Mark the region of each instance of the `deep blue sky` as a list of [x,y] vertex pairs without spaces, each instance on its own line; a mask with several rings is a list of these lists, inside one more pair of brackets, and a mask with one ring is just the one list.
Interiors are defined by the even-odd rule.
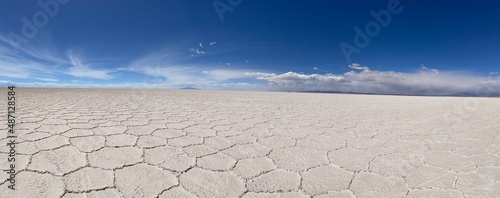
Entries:
[[[20,0],[16,1],[2,1],[0,8],[0,33],[3,38],[1,43],[0,81],[29,86],[117,86],[132,87],[154,85],[173,88],[188,86],[210,89],[245,89],[280,84],[309,84],[304,79],[310,79],[312,75],[346,77],[346,73],[352,71],[379,78],[395,72],[402,75],[415,75],[427,72],[474,77],[496,77],[500,67],[500,1],[420,1],[416,0],[336,1],[313,0],[309,1],[257,1],[243,0],[238,6],[232,6],[225,0],[217,0],[223,4],[229,6],[234,10],[223,13],[225,20],[221,20],[211,0],[159,0],[141,1],[123,0],[119,1],[73,0],[66,4],[58,4],[59,8],[54,17],[49,16],[47,24],[39,28],[36,35],[15,47],[8,38],[13,33],[22,37],[23,16],[33,23],[33,16],[43,10],[36,1]],[[365,30],[365,25],[374,20],[369,11],[387,10],[389,2],[400,2],[401,12],[392,15],[390,23],[372,38],[369,45],[351,56],[352,62],[347,61],[339,46],[342,41],[354,46],[355,26]],[[315,82],[317,86],[312,89],[340,89],[337,84]],[[357,83],[371,83],[364,77],[358,76]],[[371,69],[358,69],[350,63],[358,63]]]

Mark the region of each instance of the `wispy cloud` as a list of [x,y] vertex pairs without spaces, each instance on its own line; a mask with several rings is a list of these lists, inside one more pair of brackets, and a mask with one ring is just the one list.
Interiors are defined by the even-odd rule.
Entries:
[[[75,82],[71,83],[51,82],[16,82],[8,81],[4,82],[0,80],[0,84],[5,83],[6,85],[10,85],[13,84],[17,86],[24,87],[40,87],[61,88],[143,88],[145,87],[141,84],[137,83],[99,83],[99,84],[91,82]],[[153,87],[151,86],[151,88],[155,88]]]
[[5,85],[9,85],[14,83],[12,81],[4,80],[0,80],[0,84]]
[[[190,53],[186,52],[188,45],[176,46],[137,58],[125,67],[112,69],[108,66],[104,67],[71,51],[57,50],[49,44],[47,48],[31,45],[15,49],[7,47],[0,41],[0,84],[12,84],[15,79],[22,79],[19,85],[32,86],[65,87],[122,87],[175,88],[188,86],[197,88],[216,89],[274,90],[289,91],[333,91],[387,94],[436,95],[500,95],[500,79],[495,71],[486,76],[476,76],[447,71],[441,71],[423,66],[416,72],[412,73],[373,70],[368,67],[355,63],[348,66],[352,71],[341,74],[304,74],[291,71],[284,73],[272,73],[265,71],[258,72],[238,66],[226,67],[227,60],[210,60],[215,56],[195,48],[190,48]],[[135,72],[143,79],[134,79],[129,83],[113,83],[112,79],[117,79],[121,72]],[[108,84],[93,84],[89,79],[109,80]],[[198,44],[208,51],[216,42],[212,42],[208,45]],[[316,66],[313,70],[323,71]],[[39,82],[26,82],[26,79]],[[194,54],[203,56],[190,56]]]
[[[59,81],[55,78],[67,75],[75,77],[91,78],[98,79],[103,79],[107,80],[114,77],[109,74],[114,71],[106,70],[94,69],[85,64],[71,52],[66,55],[55,49],[49,44],[46,45],[49,47],[40,47],[36,45],[30,45],[14,48],[4,45],[0,41],[0,69],[1,71],[0,76],[9,78],[30,79],[37,79],[43,81],[49,81],[54,82]],[[1,39],[5,43],[5,39]]]
[[109,74],[113,71],[107,70],[91,69],[89,66],[84,64],[76,57],[70,52],[68,56],[72,65],[72,67],[66,72],[65,73],[72,76],[79,77],[91,78],[109,80],[107,79],[115,78]]
[[349,65],[349,69],[350,68],[357,70],[369,70],[369,67],[365,66],[361,66],[361,65],[357,63],[353,63]]
[[20,50],[16,51],[8,47],[0,46],[0,70],[3,72],[0,72],[0,76],[11,78],[20,78],[24,79],[32,77],[41,72],[47,73],[51,73],[53,69],[45,64],[39,60],[35,60],[39,57],[34,57],[27,54]]
[[58,79],[48,78],[36,78],[36,79],[48,82],[58,82],[59,80]]
[[233,70],[227,69],[213,69],[215,70],[207,71],[206,73],[208,78],[221,81],[230,79],[247,78],[249,77],[244,74],[247,73],[243,70],[231,69]]
[[196,54],[199,55],[207,53],[206,52],[199,50],[201,49],[195,48],[190,48],[189,51],[192,55]]
[[500,95],[500,78],[493,78],[465,75],[452,72],[441,72],[435,69],[421,68],[419,72],[415,73],[404,73],[389,71],[377,71],[371,70],[367,67],[362,67],[359,65],[351,65],[350,67],[357,70],[362,70],[358,72],[352,71],[340,75],[328,74],[301,74],[293,72],[289,72],[281,74],[252,72],[245,75],[251,76],[259,80],[267,81],[272,89],[292,91],[314,91],[318,90],[325,91],[332,91],[353,92],[383,94],[399,94],[422,95]]
[[212,84],[221,83],[225,80],[243,78],[248,78],[250,77],[244,74],[249,70],[239,69],[233,69],[221,68],[212,64],[201,64],[194,61],[192,57],[187,56],[182,53],[175,52],[175,50],[166,50],[156,52],[137,59],[129,65],[128,70],[144,75],[143,83],[149,83],[153,78],[158,79],[166,86],[173,86],[190,85],[202,87],[203,86],[208,86]]

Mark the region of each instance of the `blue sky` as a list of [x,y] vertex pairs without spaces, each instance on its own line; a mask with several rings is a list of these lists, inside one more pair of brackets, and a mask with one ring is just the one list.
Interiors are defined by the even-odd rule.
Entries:
[[500,95],[500,59],[498,55],[500,50],[500,1],[425,1],[421,0],[333,1],[314,0],[308,1],[191,0],[111,1],[47,0],[33,1],[22,0],[18,1],[4,1],[0,7],[0,83],[31,87],[105,87],[172,88],[192,87],[205,89],[300,91],[315,90],[407,94],[428,94],[487,93]]

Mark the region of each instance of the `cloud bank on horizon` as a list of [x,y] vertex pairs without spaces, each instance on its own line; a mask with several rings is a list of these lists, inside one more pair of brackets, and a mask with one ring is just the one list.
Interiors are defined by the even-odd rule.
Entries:
[[[321,91],[383,94],[500,96],[500,61],[498,54],[500,43],[500,23],[490,19],[500,18],[500,1],[400,1],[401,12],[387,17],[382,26],[374,24],[390,3],[398,0],[356,2],[352,1],[246,1],[233,11],[224,13],[225,21],[221,21],[211,2],[153,0],[145,2],[123,0],[118,7],[114,1],[67,1],[56,5],[56,0],[42,0],[33,2],[9,1],[0,7],[0,16],[4,19],[0,24],[0,85],[13,84],[26,87],[69,87],[178,88],[188,87],[205,89],[283,91]],[[371,36],[366,42],[349,56],[350,62],[338,46],[342,43],[358,43],[363,39],[358,29]],[[258,17],[253,13],[258,8]],[[374,18],[374,12],[379,14]]]
[[[120,87],[129,88],[173,88],[192,87],[206,89],[255,90],[272,91],[315,91],[384,94],[427,95],[457,95],[480,96],[500,96],[500,77],[494,74],[487,76],[476,76],[464,73],[451,71],[441,71],[421,66],[417,72],[410,73],[391,71],[378,71],[356,63],[348,65],[349,71],[341,74],[325,73],[326,74],[295,72],[275,73],[264,70],[239,68],[207,64],[198,64],[189,53],[177,52],[171,49],[158,51],[135,59],[126,66],[112,69],[102,69],[91,66],[83,61],[71,51],[66,52],[66,56],[59,56],[47,50],[41,51],[30,49],[22,49],[16,52],[4,47],[0,49],[0,70],[5,71],[0,74],[0,84],[16,84],[20,86],[37,87],[99,87],[116,88]],[[113,83],[114,79],[120,78],[125,73],[133,73],[142,77],[140,82]],[[65,76],[74,79],[69,82],[61,82],[57,77]],[[101,80],[105,83],[94,83],[90,81],[81,81],[80,78]],[[38,79],[38,82],[27,82],[17,81],[14,79]],[[318,70],[315,66],[314,71]],[[5,77],[11,80],[1,78]]]
[[294,72],[288,72],[280,74],[271,73],[253,72],[246,73],[246,75],[269,82],[269,86],[277,90],[286,91],[324,91],[387,94],[420,95],[457,95],[480,96],[496,96],[500,95],[500,77],[486,77],[474,76],[453,72],[442,72],[422,66],[417,73],[406,73],[390,71],[380,71],[370,70],[369,67],[354,63],[348,66],[354,70],[341,74],[301,74]]
[[[338,74],[330,73],[318,73],[319,68],[315,67],[309,74],[303,72],[291,71],[281,73],[271,72],[260,67],[245,67],[240,65],[221,63],[208,63],[200,64],[200,59],[212,56],[209,48],[203,47],[207,52],[200,53],[199,49],[189,48],[189,46],[178,46],[156,51],[133,59],[124,66],[111,68],[99,66],[110,63],[84,59],[82,55],[69,50],[62,54],[58,54],[56,50],[30,46],[22,48],[11,48],[4,46],[0,46],[0,70],[5,72],[0,73],[0,84],[5,85],[15,84],[19,86],[34,87],[82,87],[97,88],[101,87],[110,88],[176,88],[191,87],[205,89],[281,91],[314,91],[383,94],[428,95],[500,96],[500,76],[493,72],[486,76],[473,75],[462,72],[452,71],[441,71],[421,65],[417,72],[378,71],[357,63],[348,64],[348,72]],[[137,81],[130,81],[116,82],[116,79],[123,79],[126,73],[136,75]],[[248,59],[243,62],[248,65]],[[204,46],[199,42],[198,47]]]

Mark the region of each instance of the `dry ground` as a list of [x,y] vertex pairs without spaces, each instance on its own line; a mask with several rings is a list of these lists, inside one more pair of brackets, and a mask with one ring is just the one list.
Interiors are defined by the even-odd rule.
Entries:
[[[7,189],[7,173],[2,171],[0,184],[0,197],[223,197],[431,197],[500,197],[500,98],[417,97],[291,93],[234,92],[214,91],[70,89],[17,89],[18,104],[17,147],[16,165],[19,172],[16,176],[16,191]],[[2,133],[0,163],[1,169],[8,169],[7,156],[6,133]],[[0,122],[6,123],[6,87],[1,97]],[[3,132],[7,126],[0,125]]]

